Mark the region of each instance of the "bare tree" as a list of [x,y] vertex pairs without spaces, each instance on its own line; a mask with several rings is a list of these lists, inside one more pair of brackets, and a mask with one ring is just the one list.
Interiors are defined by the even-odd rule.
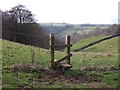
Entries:
[[11,14],[13,18],[16,18],[18,23],[35,23],[36,21],[34,17],[35,15],[32,14],[31,11],[30,11],[23,5],[18,4],[18,5],[12,8],[9,12],[10,16]]

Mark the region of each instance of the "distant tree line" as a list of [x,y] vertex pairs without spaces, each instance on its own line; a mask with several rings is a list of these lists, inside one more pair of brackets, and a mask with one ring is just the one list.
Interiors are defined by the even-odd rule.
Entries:
[[[26,44],[35,46],[44,48],[48,49],[49,47],[49,35],[46,34],[43,30],[40,25],[35,22],[37,21],[32,13],[27,9],[26,8],[24,5],[18,5],[12,8],[12,9],[8,11],[2,12],[2,38],[5,39],[16,42]],[[56,39],[55,43],[61,43],[60,41]]]

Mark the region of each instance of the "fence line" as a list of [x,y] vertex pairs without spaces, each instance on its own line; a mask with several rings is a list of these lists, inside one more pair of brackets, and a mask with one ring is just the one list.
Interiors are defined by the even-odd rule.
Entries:
[[36,36],[31,34],[27,34],[16,32],[3,31],[1,32],[3,33],[7,33],[20,35],[29,36],[34,37],[38,37],[40,36]]
[[[43,48],[48,49],[49,49],[49,37],[45,35],[44,36],[40,35],[33,34],[35,35],[30,34],[26,34],[26,32],[22,33],[20,32],[6,31],[2,31],[2,35],[3,33],[2,38],[5,39],[16,42],[21,43],[28,45],[30,45]],[[47,43],[46,41],[47,39]]]

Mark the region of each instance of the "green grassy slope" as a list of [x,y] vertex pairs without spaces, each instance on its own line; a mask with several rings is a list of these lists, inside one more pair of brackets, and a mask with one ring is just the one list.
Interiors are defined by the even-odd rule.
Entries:
[[83,39],[74,44],[73,45],[71,49],[73,50],[78,49],[91,43],[98,40],[102,39],[106,37],[109,37],[107,36],[99,36],[95,37],[92,37]]
[[[2,43],[2,54],[3,66],[8,65],[10,65],[21,62],[30,63],[33,61],[31,60],[32,52],[33,50],[35,53],[35,62],[38,63],[41,61],[42,63],[42,60],[47,60],[47,59],[49,56],[49,54],[45,54],[49,51],[44,51],[44,49],[39,48],[30,46],[28,45],[21,44],[13,42],[7,41],[8,40],[3,40]],[[45,57],[41,57],[41,54],[45,55]],[[48,63],[45,61],[44,61],[44,62]]]
[[109,40],[106,40],[102,42],[101,42],[98,44],[96,44],[92,46],[85,49],[84,51],[86,51],[89,52],[87,51],[94,52],[92,51],[97,52],[108,52],[106,51],[111,52],[116,52],[114,53],[118,52],[118,37],[116,37]]
[[[119,74],[117,72],[119,71],[114,72],[114,70],[112,73],[113,68],[117,70],[118,70],[118,37],[115,38],[113,38],[102,42],[98,44],[92,46],[80,52],[73,52],[72,62],[73,67],[79,68],[88,67],[88,69],[92,66],[96,68],[101,68],[99,67],[103,68],[103,67],[107,69],[109,69],[107,68],[111,69],[103,72],[102,71],[100,72],[96,70],[97,71],[93,70],[92,70],[94,74],[100,73],[97,75],[101,75],[102,73],[102,82],[107,85],[104,86],[111,85],[113,87],[115,86],[116,87],[118,83],[118,81],[115,81],[115,77],[117,78]],[[99,87],[98,85],[97,87]],[[108,74],[105,74],[106,73]],[[90,85],[91,87],[91,84]]]
[[[101,62],[101,66],[103,62],[105,65],[105,62],[107,62],[107,60],[109,60],[108,63],[106,63],[107,64],[112,62],[109,61],[111,60],[116,63],[113,64],[116,65],[117,65],[118,61],[118,56],[117,58],[118,54],[118,37],[114,38],[113,38],[102,42],[97,44],[85,49],[85,50],[80,51],[82,52],[73,52],[73,56],[72,59],[74,56],[75,59],[73,60],[78,60],[79,56],[80,58],[80,60],[87,60],[90,65],[91,60],[92,61],[95,61],[91,64],[95,64],[98,60],[99,61]],[[113,56],[115,57],[112,57]]]
[[[48,68],[50,65],[50,58],[49,51],[44,49],[40,49],[35,47],[33,47],[26,45],[21,44],[12,42],[6,40],[2,40],[2,53],[3,79],[3,88],[7,87],[11,88],[16,87],[20,87],[47,88],[52,88],[50,87],[56,88],[61,87],[67,88],[67,87],[87,88],[85,87],[90,88],[90,87],[95,88],[93,87],[102,88],[100,87],[109,88],[118,87],[118,56],[117,49],[118,51],[117,42],[118,38],[112,38],[114,39],[107,40],[91,47],[84,50],[85,51],[79,52],[72,52],[73,56],[71,58],[72,69],[65,72],[66,73],[62,73],[55,71],[53,71]],[[13,65],[13,64],[22,62],[27,63],[31,63],[32,50],[33,51],[35,51],[35,57],[34,59],[36,64],[40,65],[41,69],[46,68],[47,70],[48,71],[43,71],[39,73],[30,73],[22,72],[22,71],[17,75],[16,76],[16,72],[11,72],[13,71],[4,69],[4,67]],[[62,57],[65,56],[65,52],[61,52],[57,51],[56,53],[55,51],[55,58],[57,59]],[[87,40],[88,42],[91,40]],[[83,44],[84,46],[84,41]]]

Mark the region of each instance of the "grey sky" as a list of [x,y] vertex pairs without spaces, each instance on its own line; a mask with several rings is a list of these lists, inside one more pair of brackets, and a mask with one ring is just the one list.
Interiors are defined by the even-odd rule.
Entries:
[[0,0],[0,9],[4,10],[8,10],[12,7],[18,4],[22,4],[24,5],[31,11],[36,15],[36,19],[38,19],[38,23],[53,22],[58,22],[63,23],[61,22],[70,23],[77,23],[75,24],[81,23],[85,23],[102,24],[110,24],[117,23],[118,21],[118,1],[120,0]]

